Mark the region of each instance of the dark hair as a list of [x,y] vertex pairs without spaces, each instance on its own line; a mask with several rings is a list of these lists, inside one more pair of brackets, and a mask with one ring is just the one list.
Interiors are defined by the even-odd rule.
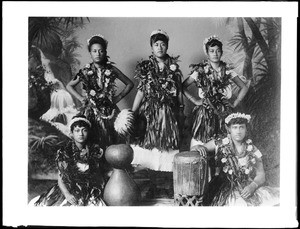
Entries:
[[91,50],[91,46],[94,44],[100,44],[105,50],[106,52],[107,48],[107,41],[101,37],[99,36],[94,36],[89,40],[88,45],[88,49],[89,53]]
[[[77,121],[76,121],[73,123],[72,124],[70,127],[71,132],[73,132],[74,128],[78,126],[79,127],[84,127],[89,130],[90,130],[90,128],[89,124],[84,121],[80,120],[79,120]],[[80,118],[85,118],[85,119],[87,118],[83,115],[77,115],[75,116],[71,119]]]
[[221,50],[222,54],[223,52],[222,46],[223,46],[222,42],[216,39],[213,39],[211,40],[210,41],[206,43],[205,47],[206,49],[207,54],[208,52],[208,48],[211,47],[218,46]]
[[232,119],[231,119],[227,125],[229,128],[231,125],[238,124],[246,124],[247,127],[248,123],[247,119],[243,118],[234,118]]
[[158,41],[159,40],[160,40],[166,43],[166,44],[168,48],[168,39],[164,34],[158,33],[156,34],[155,34],[150,37],[150,44],[152,47],[153,43],[154,43]]

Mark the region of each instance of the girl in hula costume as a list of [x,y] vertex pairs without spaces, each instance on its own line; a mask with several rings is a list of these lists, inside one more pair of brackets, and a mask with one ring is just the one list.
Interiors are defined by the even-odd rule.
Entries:
[[[210,139],[220,135],[226,133],[224,122],[225,117],[232,112],[235,107],[239,104],[244,97],[247,91],[247,87],[234,71],[232,66],[220,60],[223,54],[222,43],[215,35],[205,39],[203,46],[204,51],[208,59],[198,64],[191,64],[192,71],[188,78],[183,83],[183,92],[185,95],[195,106],[193,110],[193,121],[191,146],[208,142]],[[239,93],[232,105],[229,100],[232,96],[231,83],[234,82],[240,89]],[[189,93],[188,87],[194,83],[198,89],[198,97],[196,98]]]
[[206,152],[215,156],[216,174],[209,183],[208,190],[204,198],[205,205],[216,206],[273,206],[279,204],[279,189],[274,187],[265,186],[265,173],[262,158],[262,154],[253,143],[251,139],[247,138],[248,124],[250,121],[250,115],[239,113],[232,113],[225,120],[228,136],[222,139],[218,138],[203,145],[195,145],[190,149],[198,151],[205,156]]
[[179,137],[179,120],[182,120],[183,115],[182,90],[181,84],[182,78],[182,74],[177,63],[179,57],[172,57],[167,54],[169,39],[167,33],[159,29],[152,32],[150,36],[150,43],[152,50],[152,55],[146,60],[140,61],[136,67],[136,74],[135,78],[139,80],[138,89],[133,105],[132,110],[139,116],[143,116],[146,123],[146,129],[144,135],[139,137],[132,146],[134,150],[134,159],[132,164],[137,164],[155,171],[172,171],[172,163],[174,155],[179,151],[180,138]]
[[[94,35],[87,41],[88,45],[88,51],[89,51],[93,62],[88,64],[83,68],[79,72],[67,86],[68,91],[82,102],[81,113],[86,116],[88,120],[92,123],[93,140],[104,148],[105,150],[109,145],[118,143],[118,137],[115,132],[113,124],[116,117],[119,112],[119,110],[116,104],[128,94],[133,87],[132,81],[126,76],[108,60],[107,51],[107,40],[101,35]],[[126,85],[122,92],[116,95],[116,87],[115,80],[118,79],[120,80]],[[75,86],[80,83],[82,82],[85,95],[81,95],[75,90]]]
[[91,127],[91,123],[83,116],[75,116],[70,123],[71,136],[73,140],[69,142],[57,152],[56,160],[58,168],[58,183],[52,187],[46,192],[30,201],[29,205],[38,206],[106,206],[102,199],[105,182],[103,177],[102,164],[103,151],[99,146],[88,141],[89,131]]

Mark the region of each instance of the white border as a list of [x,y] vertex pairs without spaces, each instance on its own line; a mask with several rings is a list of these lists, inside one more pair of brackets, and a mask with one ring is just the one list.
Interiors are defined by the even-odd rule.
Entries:
[[[272,227],[295,227],[299,224],[296,220],[296,124],[296,34],[297,26],[296,22],[298,3],[294,2],[163,2],[23,2],[3,2],[3,53],[2,57],[3,69],[3,179],[3,225],[9,226],[30,225],[125,226],[168,227]],[[27,46],[28,26],[27,22],[29,16],[78,16],[101,17],[239,17],[282,17],[282,65],[281,120],[281,186],[281,193],[282,203],[280,207],[274,208],[216,208],[138,207],[134,208],[120,207],[98,209],[58,208],[28,208],[27,203],[27,87]],[[246,221],[237,220],[242,218]]]

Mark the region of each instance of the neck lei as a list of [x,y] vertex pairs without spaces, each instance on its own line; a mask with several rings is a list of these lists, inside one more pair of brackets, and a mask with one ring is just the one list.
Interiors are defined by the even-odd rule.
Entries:
[[239,157],[243,157],[245,155],[246,149],[245,144],[244,142],[240,143],[240,148],[242,148],[241,152],[238,151],[236,146],[234,142],[232,140],[232,148],[234,152],[235,156]]
[[153,55],[150,56],[150,58],[153,62],[156,67],[157,65],[157,69],[160,71],[158,72],[162,72],[165,68],[169,66],[170,62],[169,60],[169,56],[167,53],[164,58],[165,59],[159,59]]

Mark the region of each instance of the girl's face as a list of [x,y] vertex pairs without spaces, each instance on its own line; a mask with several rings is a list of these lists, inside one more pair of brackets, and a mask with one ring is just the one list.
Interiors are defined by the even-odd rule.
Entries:
[[159,58],[163,58],[166,55],[167,51],[167,44],[163,41],[160,40],[156,41],[156,42],[152,44],[152,51],[155,56]]
[[229,129],[230,134],[232,139],[238,142],[244,141],[242,140],[245,138],[247,129],[246,128],[246,124],[232,124]]
[[104,61],[106,57],[106,51],[101,44],[98,44],[96,43],[92,45],[90,49],[90,54],[92,59],[94,63],[100,63]]
[[74,141],[80,144],[84,144],[87,140],[88,136],[88,129],[85,127],[83,127],[75,126],[72,132],[72,134]]
[[207,53],[208,57],[208,58],[211,62],[216,63],[220,62],[220,61],[222,54],[222,50],[219,48],[221,47],[215,46],[211,47],[208,47]]

